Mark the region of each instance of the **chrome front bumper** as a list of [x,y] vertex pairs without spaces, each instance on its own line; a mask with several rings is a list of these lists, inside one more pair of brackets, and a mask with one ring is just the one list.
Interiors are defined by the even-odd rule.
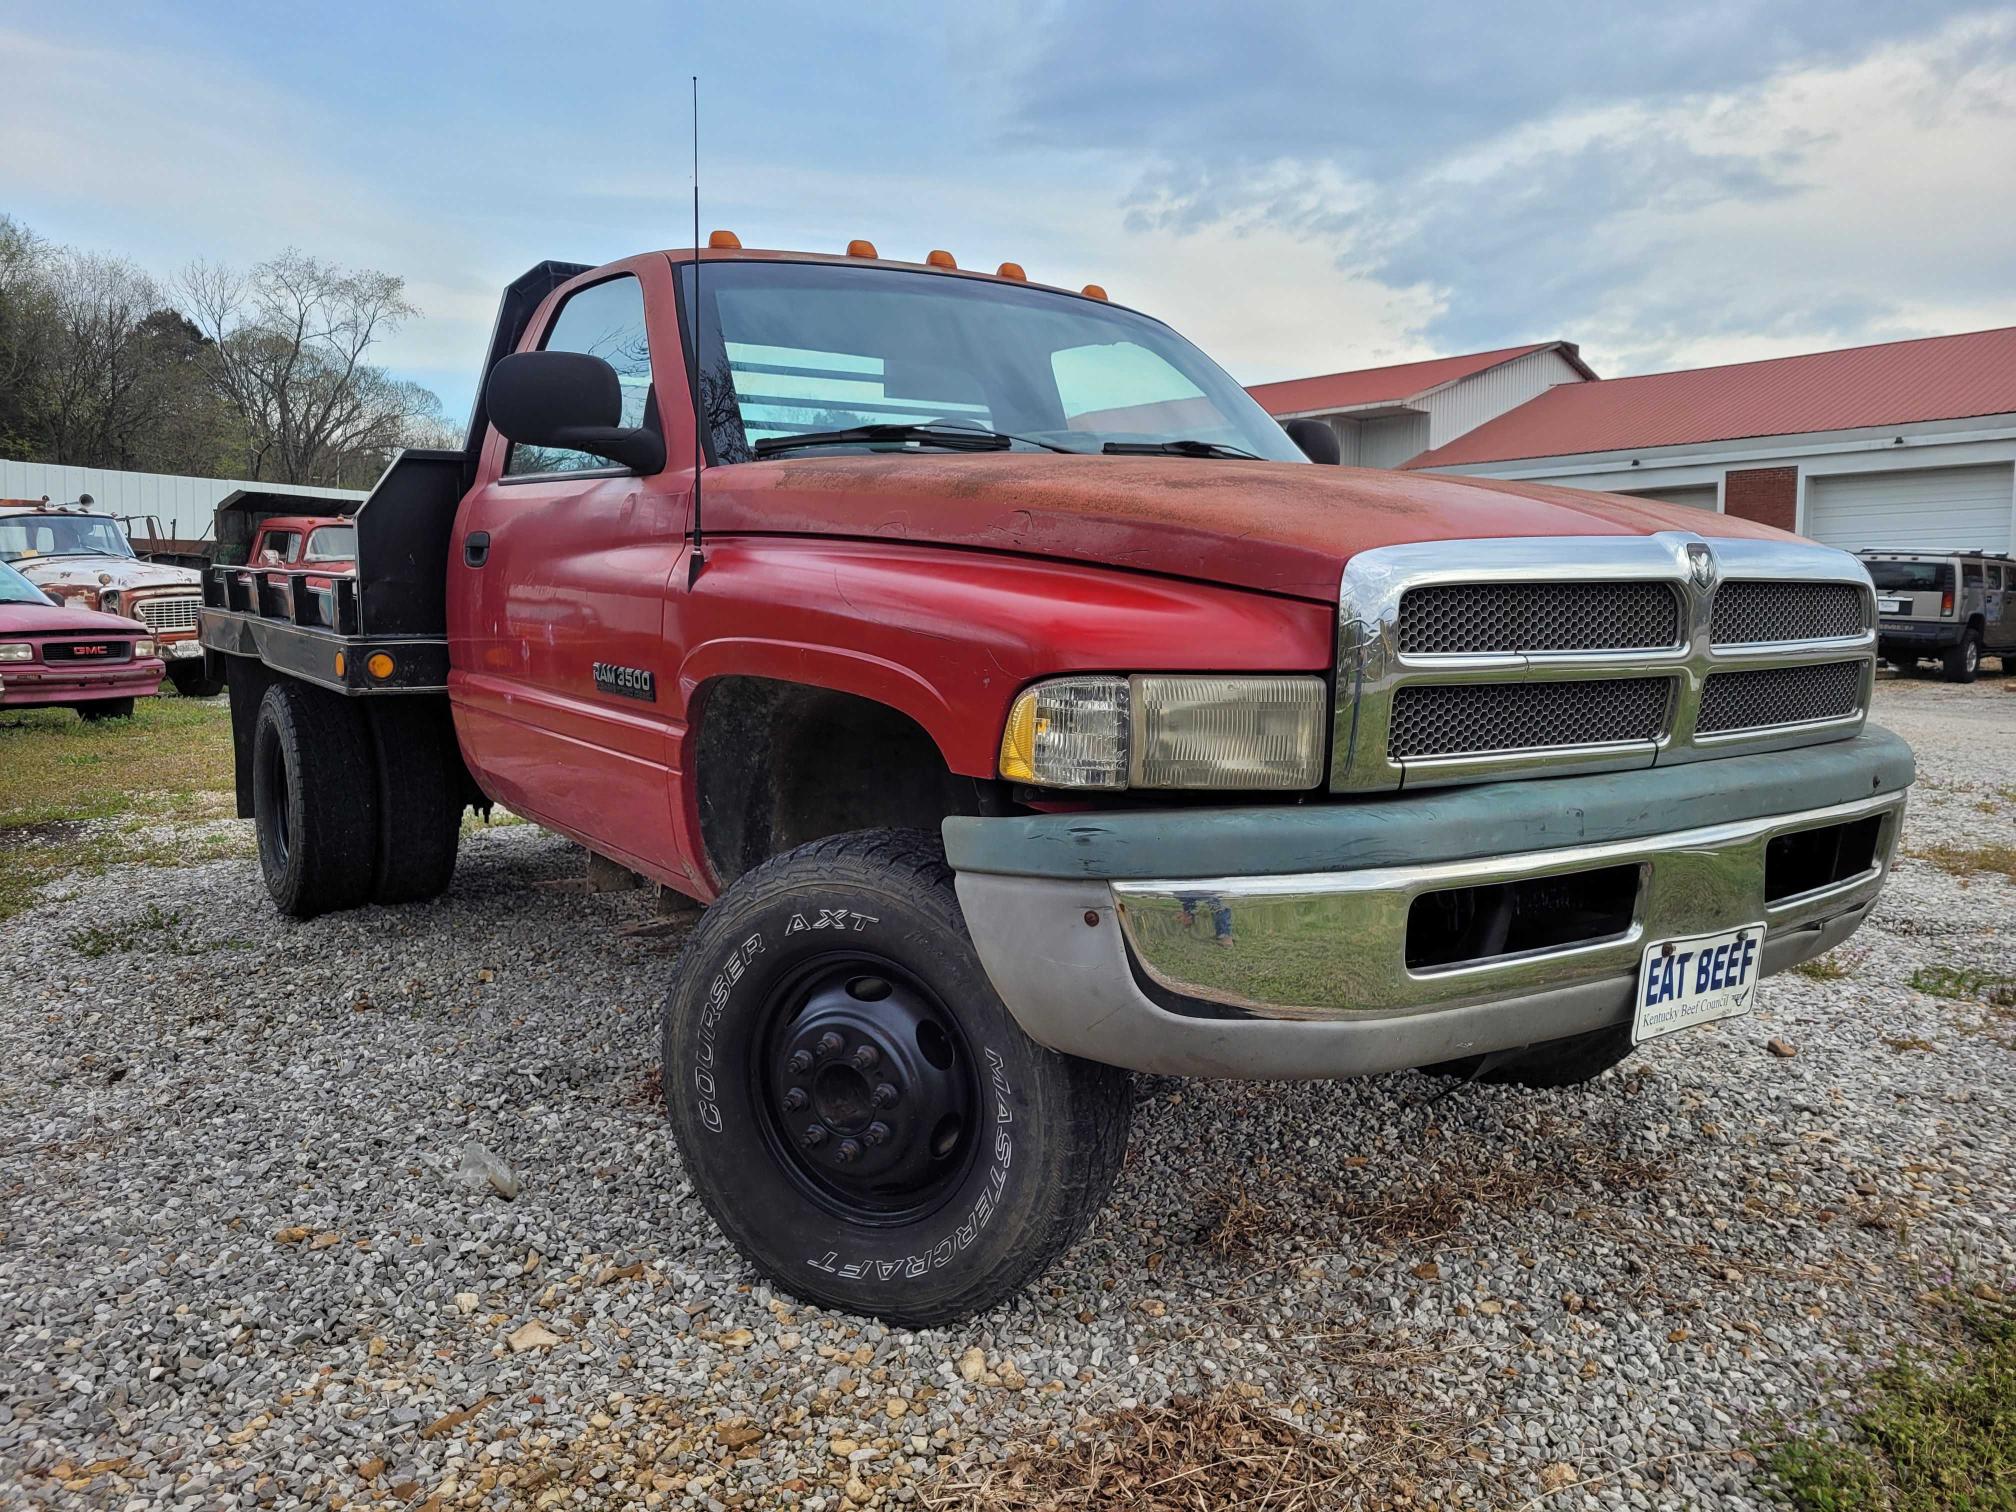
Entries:
[[[1764,972],[1780,972],[1839,944],[1867,918],[1891,865],[1906,804],[1902,785],[1864,799],[1617,840],[1458,860],[1293,874],[1124,879],[959,871],[958,889],[970,932],[992,982],[1027,1033],[1058,1051],[1149,1072],[1273,1079],[1324,1078],[1395,1070],[1597,1030],[1630,1018],[1642,951],[1662,940],[1766,922]],[[1624,926],[1602,939],[1432,969],[1409,969],[1406,954],[1408,912],[1423,893],[1617,867],[1636,872],[1637,892]],[[1766,902],[1766,850],[1779,835],[1868,819],[1877,827],[1869,866],[1839,880]]]

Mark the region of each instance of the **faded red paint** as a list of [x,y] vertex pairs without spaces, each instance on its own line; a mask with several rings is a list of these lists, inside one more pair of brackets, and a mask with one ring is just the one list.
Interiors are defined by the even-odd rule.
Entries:
[[[505,805],[645,875],[706,899],[718,891],[702,846],[692,776],[709,687],[725,676],[773,678],[867,697],[908,715],[932,737],[953,772],[993,777],[1006,710],[1016,692],[1039,677],[1082,671],[1328,671],[1334,662],[1339,577],[1353,554],[1383,544],[1512,536],[1619,536],[1678,529],[1723,536],[1771,535],[1763,526],[1691,510],[1549,486],[1280,463],[1018,453],[809,456],[709,467],[705,474],[706,567],[691,583],[692,409],[676,311],[674,269],[690,253],[636,256],[580,276],[547,298],[519,344],[535,349],[559,303],[574,289],[625,272],[639,279],[669,462],[659,475],[501,479],[507,444],[490,431],[450,539],[447,598],[451,698],[463,753],[483,789]],[[656,696],[630,699],[597,690],[595,664],[652,675]],[[859,260],[725,250],[702,254],[710,261],[782,258],[859,264]],[[482,567],[467,566],[464,542],[478,530],[491,538]],[[912,267],[931,277],[990,276]]]

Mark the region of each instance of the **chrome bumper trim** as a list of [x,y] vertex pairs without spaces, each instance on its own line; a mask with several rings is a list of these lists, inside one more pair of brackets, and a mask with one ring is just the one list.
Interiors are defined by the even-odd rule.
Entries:
[[[1287,1079],[1370,1074],[1557,1038],[1617,1023],[1629,1015],[1641,951],[1651,941],[1767,921],[1764,972],[1780,972],[1841,942],[1866,919],[1891,865],[1906,800],[1901,791],[1849,804],[1608,844],[1445,864],[1317,874],[1132,882],[959,873],[957,887],[975,947],[1004,1001],[1030,1036],[1059,1051],[1150,1072]],[[1405,966],[1405,924],[1413,898],[1435,888],[1496,882],[1620,864],[1639,864],[1642,878],[1629,930],[1600,942],[1430,971]],[[1774,836],[1871,816],[1881,817],[1873,866],[1858,877],[1764,906],[1765,848]],[[1209,897],[1228,904],[1233,946],[1215,947]],[[1194,934],[1171,923],[1188,898],[1198,916]]]

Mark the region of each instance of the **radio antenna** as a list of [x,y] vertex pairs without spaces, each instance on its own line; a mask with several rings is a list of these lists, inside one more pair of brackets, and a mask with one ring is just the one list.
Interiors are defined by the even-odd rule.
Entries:
[[691,77],[692,100],[693,254],[690,384],[693,410],[693,461],[694,469],[691,530],[692,548],[689,563],[689,588],[696,582],[705,563],[702,509],[702,428],[705,409],[701,394],[701,326],[703,305],[700,286],[701,264],[698,163],[698,123],[697,78]]

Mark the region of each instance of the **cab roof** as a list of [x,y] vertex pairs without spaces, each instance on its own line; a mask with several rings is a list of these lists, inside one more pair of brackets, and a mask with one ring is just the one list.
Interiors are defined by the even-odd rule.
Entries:
[[[953,266],[922,260],[913,261],[856,254],[709,246],[698,250],[701,263],[756,262],[810,263],[836,266],[865,267],[987,281],[1081,298],[1132,310],[1107,298],[1102,287],[1093,284],[1077,288],[1042,283],[1019,275],[1021,266],[1011,263],[1000,264],[1002,270],[1013,268],[1016,273]],[[665,248],[662,253],[676,265],[695,261],[694,247]]]

